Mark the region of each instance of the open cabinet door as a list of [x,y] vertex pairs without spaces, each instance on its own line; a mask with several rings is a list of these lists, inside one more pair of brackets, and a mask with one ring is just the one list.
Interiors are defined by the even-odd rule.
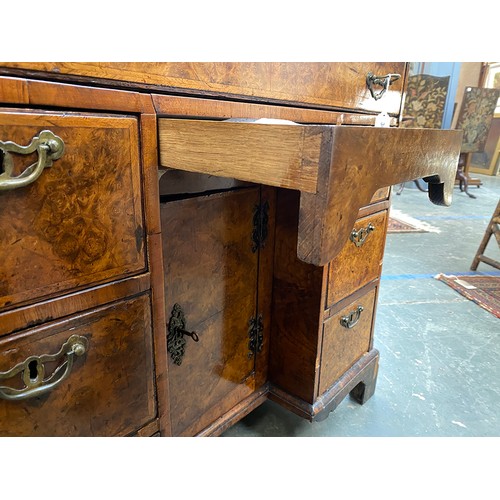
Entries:
[[[191,195],[187,198],[161,204],[165,282],[165,297],[169,350],[169,378],[173,436],[196,435],[256,390],[265,378],[256,373],[256,358],[263,350],[258,309],[259,245],[254,239],[254,220],[260,201],[260,187],[250,187],[211,194]],[[185,333],[177,336],[179,349],[175,350],[175,328],[180,322]]]

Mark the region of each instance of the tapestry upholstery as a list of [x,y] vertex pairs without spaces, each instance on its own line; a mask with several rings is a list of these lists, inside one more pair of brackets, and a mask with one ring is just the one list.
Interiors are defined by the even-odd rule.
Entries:
[[494,113],[500,93],[500,89],[495,89],[471,87],[466,87],[458,119],[455,128],[463,130],[463,135],[461,153],[479,152],[484,150]]
[[442,125],[444,113],[444,109],[449,85],[450,76],[437,77],[437,76],[422,74],[413,75],[408,78],[407,91],[403,113],[402,127],[411,128],[429,128],[440,129]]

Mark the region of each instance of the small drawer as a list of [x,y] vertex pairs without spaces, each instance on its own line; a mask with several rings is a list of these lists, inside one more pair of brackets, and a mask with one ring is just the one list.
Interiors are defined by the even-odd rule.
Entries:
[[370,202],[370,204],[371,204],[388,199],[390,191],[390,187],[385,187],[377,190],[373,196]]
[[357,220],[349,239],[335,259],[330,263],[328,273],[328,282],[326,308],[331,306],[373,280],[378,278],[381,272],[387,224],[387,210]]
[[132,299],[122,301],[85,314],[6,337],[0,341],[0,436],[110,436],[130,434],[156,417],[149,294]]
[[[136,118],[127,116],[6,110],[0,113],[1,166],[0,171],[0,273],[0,309],[31,303],[40,299],[59,295],[76,289],[138,273],[145,269],[144,232],[141,192],[138,126]],[[46,156],[58,151],[54,158],[47,160],[43,152],[51,144],[58,144],[54,136],[60,139],[59,149],[52,145]],[[40,176],[32,178],[28,175],[30,166],[40,167]],[[33,147],[22,153],[12,147],[11,142],[23,147],[33,143]]]
[[319,395],[324,392],[347,370],[364,354],[369,351],[376,294],[376,287],[358,300],[353,301],[339,312],[324,322],[323,329],[323,338],[321,358],[321,368],[319,386]]

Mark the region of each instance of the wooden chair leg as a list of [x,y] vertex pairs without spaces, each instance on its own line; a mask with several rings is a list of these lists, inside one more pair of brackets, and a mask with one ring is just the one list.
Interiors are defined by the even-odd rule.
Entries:
[[468,192],[468,174],[467,169],[468,163],[470,159],[470,153],[461,153],[459,157],[458,167],[457,168],[456,179],[459,180],[459,187],[461,191],[466,193],[470,197],[475,199],[475,196]]
[[401,183],[398,188],[397,193],[396,191],[396,195],[401,195],[402,191],[404,190],[405,184],[403,183]]
[[460,190],[464,192],[470,197],[475,199],[477,197],[468,192],[468,179],[463,170],[459,169],[457,172],[457,178],[459,179],[460,185],[459,183],[460,189]]

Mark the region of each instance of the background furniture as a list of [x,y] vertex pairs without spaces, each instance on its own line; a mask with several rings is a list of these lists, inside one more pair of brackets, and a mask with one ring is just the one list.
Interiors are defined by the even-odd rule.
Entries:
[[474,173],[480,173],[486,175],[497,175],[500,167],[500,114],[496,112],[491,122],[489,133],[483,151],[478,153],[472,153],[470,163],[469,172]]
[[460,185],[460,189],[473,198],[475,196],[468,192],[468,187],[471,182],[469,175],[469,171],[471,158],[471,154],[484,151],[485,146],[496,106],[500,94],[500,90],[474,87],[467,87],[464,92],[463,100],[455,128],[459,130],[463,130],[463,141],[461,151],[461,156],[457,173],[457,179]]
[[[441,77],[424,74],[417,74],[408,76],[407,92],[403,110],[403,119],[400,126],[407,128],[411,127],[441,129],[443,121],[444,112],[450,77],[445,75]],[[421,186],[417,178],[414,182],[418,190],[426,192]],[[401,194],[404,188],[404,184],[401,184],[396,192],[397,196]]]
[[401,126],[406,127],[416,127],[440,129],[443,123],[444,109],[447,96],[450,77],[445,75],[441,77],[424,74],[417,74],[408,77],[407,93],[405,100],[403,112],[403,120]]
[[[325,418],[348,393],[364,404],[375,390],[379,353],[373,345],[373,330],[389,204],[389,186],[415,178],[426,178],[432,203],[450,205],[461,132],[398,128],[406,69],[401,63],[6,63],[0,69],[2,171],[0,185],[0,435],[162,435],[167,436],[218,435],[269,397],[309,420]],[[378,115],[388,111],[392,128],[374,127]]]
[[489,257],[484,254],[489,241],[492,235],[494,235],[500,248],[500,199],[492,215],[492,217],[487,227],[483,238],[479,246],[471,266],[471,270],[476,270],[480,262],[483,262],[500,270],[500,262],[497,261]]

